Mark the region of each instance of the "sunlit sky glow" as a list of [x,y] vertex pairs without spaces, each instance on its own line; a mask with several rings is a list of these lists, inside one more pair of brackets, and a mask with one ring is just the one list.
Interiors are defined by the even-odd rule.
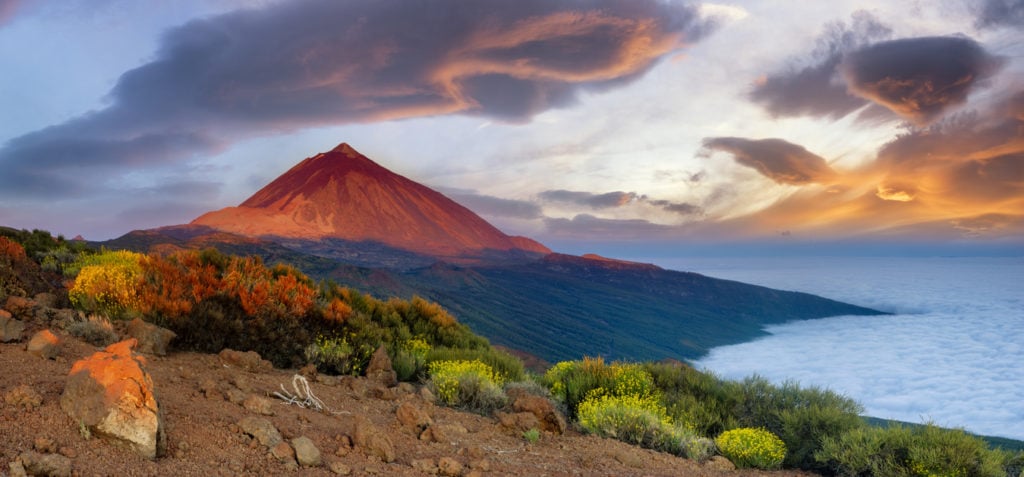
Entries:
[[796,243],[909,242],[993,245],[1014,248],[1024,237],[1024,0],[770,2],[753,0],[707,4],[652,0],[418,2],[309,0],[279,1],[0,0],[0,224],[106,240],[134,229],[189,222],[203,212],[237,204],[303,158],[345,142],[386,167],[444,192],[511,234],[528,235],[550,244],[690,244],[729,241]]

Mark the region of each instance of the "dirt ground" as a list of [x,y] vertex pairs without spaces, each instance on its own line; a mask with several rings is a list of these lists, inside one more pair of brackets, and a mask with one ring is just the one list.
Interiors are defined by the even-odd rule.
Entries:
[[[145,459],[123,444],[89,434],[61,410],[59,402],[68,372],[75,361],[91,354],[99,349],[55,329],[63,343],[60,356],[50,361],[25,352],[25,342],[0,344],[0,397],[24,384],[43,397],[41,406],[29,409],[0,401],[0,476],[10,475],[10,464],[24,451],[53,452],[70,458],[73,476],[340,475],[433,475],[442,458],[453,459],[462,466],[461,475],[598,476],[806,476],[814,474],[788,471],[721,471],[693,461],[570,430],[564,435],[543,434],[538,442],[529,444],[519,432],[503,428],[495,419],[430,404],[421,397],[418,385],[383,389],[367,379],[322,377],[310,380],[313,393],[332,409],[326,413],[287,404],[271,395],[283,385],[290,389],[295,370],[266,369],[252,373],[227,363],[218,356],[179,352],[165,357],[146,356],[160,406],[165,415],[168,443],[166,456],[153,460]],[[309,437],[324,457],[322,466],[300,467],[283,463],[267,448],[241,430],[238,424],[245,417],[260,415],[235,402],[256,395],[272,399],[271,415],[263,416],[274,424],[286,440],[301,436]],[[370,419],[394,444],[395,460],[387,464],[362,448],[349,446],[357,415]],[[431,414],[435,426],[446,429],[440,443],[420,440],[417,430],[400,425],[395,410],[404,401]]]

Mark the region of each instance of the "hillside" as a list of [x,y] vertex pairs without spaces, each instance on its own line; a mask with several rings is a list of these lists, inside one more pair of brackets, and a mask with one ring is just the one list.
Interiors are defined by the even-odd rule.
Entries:
[[290,263],[316,279],[329,279],[382,297],[419,295],[442,304],[476,332],[499,344],[522,350],[551,362],[587,355],[632,359],[698,359],[712,347],[746,341],[763,335],[762,326],[793,320],[842,315],[872,315],[880,312],[805,294],[780,291],[592,255],[577,257],[553,253],[534,240],[506,235],[480,217],[436,191],[390,171],[343,143],[333,150],[307,158],[239,205],[204,214],[189,224],[133,232],[97,245],[148,252],[214,247],[226,253],[261,256],[266,263]]

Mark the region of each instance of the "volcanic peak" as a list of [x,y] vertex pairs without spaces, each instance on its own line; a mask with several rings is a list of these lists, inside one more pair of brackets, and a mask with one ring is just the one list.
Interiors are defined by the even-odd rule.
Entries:
[[479,256],[491,251],[504,252],[518,251],[538,255],[550,253],[549,249],[530,239],[506,235],[469,210],[434,190],[388,170],[361,154],[345,142],[328,152],[317,154],[302,161],[239,205],[208,213],[193,221],[192,225],[205,225],[216,229],[249,236],[293,238],[315,240],[332,238],[358,242],[373,242],[438,258],[461,258]]

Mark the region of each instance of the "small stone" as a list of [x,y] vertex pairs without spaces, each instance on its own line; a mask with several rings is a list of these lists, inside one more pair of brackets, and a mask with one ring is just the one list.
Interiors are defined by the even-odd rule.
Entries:
[[341,461],[333,461],[329,467],[331,471],[338,475],[351,475],[352,469]]
[[4,307],[12,315],[17,318],[31,318],[33,315],[33,309],[35,308],[36,304],[34,300],[28,298],[16,296],[9,296]]
[[4,311],[0,315],[0,342],[9,342],[20,341],[25,327],[23,322],[13,318],[11,313]]
[[311,439],[305,436],[301,436],[296,438],[292,439],[292,445],[295,450],[296,457],[300,465],[307,467],[312,467],[321,465],[322,461],[320,452]]
[[271,448],[271,454],[280,461],[285,462],[294,460],[295,456],[295,450],[286,442],[282,441]]
[[433,475],[438,473],[438,468],[434,460],[429,458],[423,459],[416,459],[411,462],[411,467],[416,470],[422,472]]
[[9,464],[10,476],[13,477],[29,477],[24,467],[20,461],[15,460]]
[[486,472],[490,471],[491,466],[489,461],[485,459],[477,459],[479,460],[474,460],[470,462],[469,466],[471,469]]
[[704,466],[714,470],[725,471],[731,471],[736,470],[736,466],[727,458],[723,456],[714,456],[704,463]]
[[44,293],[39,293],[34,296],[33,300],[37,306],[45,308],[56,308],[58,300],[57,296],[55,294],[43,292]]
[[77,457],[77,453],[73,448],[69,447],[61,447],[58,452],[62,455],[69,458],[73,459]]
[[450,477],[457,477],[461,475],[463,470],[463,465],[455,459],[450,457],[442,457],[438,463],[438,470],[440,475]]
[[31,338],[27,346],[27,352],[44,359],[55,359],[60,353],[61,340],[49,330],[47,329],[38,332]]
[[229,365],[237,367],[247,371],[255,372],[269,370],[273,368],[270,362],[263,359],[257,352],[253,351],[242,352],[229,349],[224,349],[218,355],[222,361]]
[[226,398],[227,396],[228,401],[234,404],[239,405],[243,405],[247,397],[246,393],[237,388],[231,387],[225,393]]
[[481,459],[486,455],[481,447],[474,445],[472,445],[465,448],[465,454],[474,459]]
[[26,473],[35,476],[66,477],[71,477],[71,460],[64,456],[57,454],[42,454],[30,451],[27,451],[20,454],[18,458]]
[[392,463],[395,459],[395,454],[394,447],[389,437],[364,416],[360,415],[356,417],[354,437],[354,443],[368,454],[376,456],[386,463]]
[[254,389],[248,377],[243,374],[235,374],[231,379],[231,383],[240,390],[246,393],[252,393]]
[[40,407],[43,401],[42,396],[29,386],[24,384],[16,387],[4,395],[4,400],[7,405],[15,407],[20,407],[28,410],[32,410]]
[[53,440],[43,437],[36,437],[33,442],[33,448],[38,452],[46,454],[47,453],[53,453],[55,450],[55,444]]
[[397,385],[397,374],[394,370],[391,360],[387,353],[385,346],[382,343],[372,355],[366,371],[366,377],[372,380],[376,380],[386,387],[393,387]]
[[135,318],[128,324],[126,332],[128,337],[135,338],[138,342],[138,351],[142,353],[154,354],[158,356],[165,356],[167,353],[168,345],[177,335],[172,331],[144,321],[139,318]]
[[254,437],[263,445],[269,447],[275,446],[283,440],[281,434],[271,422],[264,418],[250,416],[243,419],[237,423],[243,432]]
[[432,404],[436,402],[436,397],[432,391],[428,388],[424,386],[424,387],[420,388],[419,394],[422,400],[428,403]]
[[199,389],[206,398],[218,401],[224,400],[224,398],[219,389],[218,383],[212,379],[206,379],[199,384]]
[[243,403],[244,408],[252,412],[262,415],[273,415],[273,401],[267,398],[253,395],[247,398]]
[[412,428],[417,435],[432,424],[433,422],[429,415],[411,403],[405,402],[398,406],[396,410],[396,418],[403,426]]

